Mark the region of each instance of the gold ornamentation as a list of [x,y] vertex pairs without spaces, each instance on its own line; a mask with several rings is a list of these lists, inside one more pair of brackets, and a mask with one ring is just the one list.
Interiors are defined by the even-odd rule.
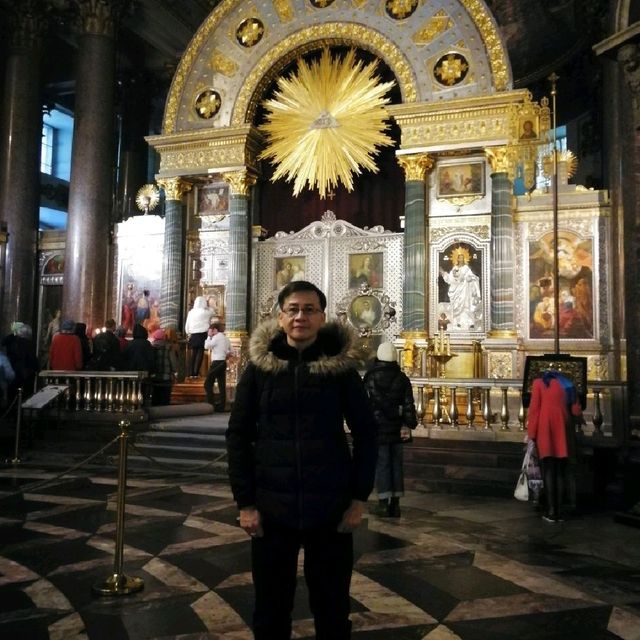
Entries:
[[145,215],[154,209],[155,209],[159,202],[160,198],[159,189],[153,184],[145,184],[137,191],[136,198],[136,203],[139,209],[144,212]]
[[440,57],[434,67],[433,75],[440,84],[450,87],[461,83],[466,77],[469,71],[469,65],[466,58],[462,54],[455,52],[450,52]]
[[276,11],[281,22],[284,23],[289,22],[294,19],[295,15],[292,5],[290,0],[273,0],[273,5]]
[[515,105],[520,104],[527,92],[520,90],[498,94],[431,103],[390,105],[387,109],[401,128],[402,134],[402,149],[450,144],[453,139],[459,145],[473,143],[485,143],[495,140],[503,141],[510,137],[513,116]]
[[164,189],[166,199],[168,200],[181,201],[182,195],[190,190],[192,185],[180,178],[162,178],[157,180],[159,186]]
[[20,49],[30,51],[40,51],[42,44],[42,37],[47,26],[47,20],[43,6],[35,0],[27,0],[20,3],[10,3],[6,8],[8,15],[8,43],[10,48],[14,50]]
[[410,64],[400,49],[380,33],[363,25],[339,23],[324,23],[301,30],[284,39],[263,55],[243,84],[235,103],[231,122],[236,126],[253,120],[261,93],[260,88],[265,87],[282,68],[277,64],[287,53],[306,46],[309,42],[323,44],[355,44],[372,52],[387,63],[398,82],[404,102],[411,103],[417,101],[417,82]]
[[251,17],[244,20],[239,24],[236,30],[236,38],[239,44],[246,48],[250,48],[256,45],[263,37],[265,29],[262,21],[255,17]]
[[493,84],[496,90],[501,91],[508,89],[509,79],[509,70],[506,53],[501,40],[497,26],[487,9],[485,4],[479,0],[459,0],[466,9],[473,20],[480,33],[482,40],[487,51],[492,72]]
[[385,11],[392,19],[399,20],[404,19],[411,16],[417,8],[419,4],[418,0],[385,0]]
[[512,164],[508,148],[505,146],[500,146],[498,147],[489,147],[485,149],[485,153],[490,164],[493,173],[505,172],[508,173]]
[[255,184],[256,180],[255,176],[245,170],[225,173],[221,174],[225,182],[229,183],[231,195],[239,195],[248,196],[250,191],[251,186]]
[[238,66],[234,61],[226,56],[218,50],[214,50],[212,55],[210,67],[213,72],[221,74],[228,77],[232,77],[237,72]]
[[204,119],[209,119],[215,116],[220,110],[222,102],[220,94],[213,89],[206,89],[198,94],[194,103],[194,108],[199,118]]
[[412,39],[416,45],[426,45],[442,34],[453,26],[453,22],[444,10],[440,10],[429,19],[419,30],[414,33]]
[[[513,377],[512,364],[513,359],[511,353],[507,352],[498,352],[494,351],[488,353],[489,378],[506,379]],[[515,334],[513,331],[504,331],[500,337],[508,338],[513,338]],[[498,337],[500,336],[493,336],[493,332],[489,334],[493,337]]]
[[353,189],[353,173],[359,174],[363,168],[377,173],[377,167],[373,160],[379,146],[393,146],[393,140],[383,132],[388,128],[384,121],[387,116],[384,106],[389,100],[384,97],[394,82],[380,83],[374,74],[377,63],[365,64],[356,61],[355,50],[351,50],[342,58],[333,58],[327,47],[317,62],[308,63],[299,58],[297,73],[293,76],[278,79],[276,97],[265,102],[267,123],[260,128],[267,136],[267,145],[260,157],[272,160],[277,167],[271,181],[284,177],[288,181],[294,181],[294,195],[298,195],[308,182],[310,188],[317,188],[322,199],[327,192],[342,182],[349,192]]
[[430,172],[434,165],[434,158],[426,154],[405,155],[397,156],[397,161],[404,173],[406,181],[417,181],[424,182],[428,173]]
[[262,138],[253,127],[246,125],[240,127],[225,127],[201,129],[197,131],[161,136],[150,136],[145,139],[156,149],[160,156],[160,174],[164,176],[169,172],[194,173],[208,173],[213,170],[218,172],[243,167],[257,169],[257,155],[263,147]]
[[[569,179],[575,175],[578,164],[578,159],[572,151],[566,150],[557,152],[557,158],[556,163],[566,163],[566,178]],[[545,156],[542,161],[543,174],[548,178],[553,175],[553,150],[551,153]]]
[[124,3],[119,0],[108,2],[104,0],[84,0],[81,2],[77,3],[81,22],[81,28],[83,33],[88,34],[114,37],[115,29],[115,24],[119,17],[121,12],[124,7]]
[[323,9],[328,7],[333,4],[334,0],[310,0],[311,5],[317,8]]

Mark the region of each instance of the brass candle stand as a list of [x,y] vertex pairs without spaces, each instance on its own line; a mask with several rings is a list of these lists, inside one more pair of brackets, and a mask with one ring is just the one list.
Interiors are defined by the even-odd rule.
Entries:
[[[458,355],[451,352],[450,338],[449,334],[445,334],[443,328],[434,336],[429,358],[436,362],[436,377],[442,379],[446,379],[446,365],[452,358]],[[455,404],[455,393],[452,394],[452,399],[451,406],[448,408],[448,394],[446,388],[435,388],[434,395],[433,420],[437,427],[441,426],[443,417],[455,428],[457,428],[457,407]]]

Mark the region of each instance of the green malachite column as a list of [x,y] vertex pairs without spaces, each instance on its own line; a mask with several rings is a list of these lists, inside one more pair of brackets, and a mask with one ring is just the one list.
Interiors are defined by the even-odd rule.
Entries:
[[425,215],[426,175],[433,165],[433,159],[425,154],[399,156],[397,159],[405,174],[405,207],[403,305],[403,335],[423,336],[426,332],[426,312],[428,301],[426,282],[427,228]]
[[504,147],[486,151],[494,170],[491,176],[492,184],[491,217],[491,289],[490,308],[491,322],[490,335],[494,337],[515,337],[514,313],[514,240],[512,197],[513,188],[506,169],[507,152]]
[[180,316],[181,302],[181,285],[183,281],[183,274],[182,270],[183,262],[182,256],[184,241],[184,219],[182,203],[182,195],[189,190],[192,186],[178,178],[158,180],[158,184],[165,190],[165,219],[160,308],[160,322],[163,329],[170,329],[181,330]]
[[229,275],[226,294],[226,307],[225,320],[226,330],[230,337],[244,337],[248,329],[249,287],[250,213],[249,208],[251,187],[255,182],[255,178],[244,170],[223,174],[224,180],[230,184],[229,223],[229,252],[230,256]]
[[39,169],[42,128],[42,109],[40,79],[41,37],[44,25],[44,17],[33,2],[14,3],[10,10],[6,55],[3,61],[5,68],[0,127],[2,134],[0,146],[0,218],[7,224],[6,267],[4,280],[0,287],[3,294],[0,324],[3,336],[7,333],[12,321],[28,322],[36,331],[35,304],[36,298],[37,266],[38,211],[40,196]]
[[67,233],[66,237],[63,300],[63,316],[86,323],[89,329],[102,326],[106,318],[107,285],[111,277],[108,242],[112,207],[113,169],[115,160],[114,145],[115,41],[115,26],[122,4],[115,2],[78,2],[81,20],[81,32],[78,38],[75,109]]

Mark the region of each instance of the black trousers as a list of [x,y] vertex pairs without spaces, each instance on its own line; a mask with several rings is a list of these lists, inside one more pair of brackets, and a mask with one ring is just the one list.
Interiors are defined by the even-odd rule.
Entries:
[[211,364],[204,382],[204,387],[207,401],[214,406],[214,391],[213,393],[214,382],[218,384],[219,397],[220,395],[218,406],[219,410],[224,411],[226,404],[226,360],[214,360]]
[[567,458],[562,459],[553,457],[546,457],[541,460],[542,466],[544,491],[546,496],[547,506],[547,515],[555,518],[560,517],[563,500],[564,499],[567,468]]
[[253,622],[255,640],[290,640],[292,626],[291,613],[293,608],[297,576],[297,561],[300,548],[304,547],[304,574],[309,593],[309,604],[314,617],[317,640],[349,640],[351,625],[349,618],[350,606],[349,590],[353,563],[353,536],[349,533],[338,533],[334,527],[302,531],[285,527],[265,524],[263,538],[252,538],[252,570],[255,593],[255,606]]

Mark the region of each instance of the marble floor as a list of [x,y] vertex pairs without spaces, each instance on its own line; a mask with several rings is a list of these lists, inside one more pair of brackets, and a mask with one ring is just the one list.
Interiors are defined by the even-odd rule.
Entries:
[[[124,543],[124,574],[144,579],[144,590],[137,594],[115,598],[94,596],[91,588],[113,574],[116,489],[115,470],[98,468],[44,485],[40,482],[55,475],[54,470],[22,466],[0,468],[0,638],[35,640],[249,639],[252,595],[248,538],[235,524],[236,511],[226,484],[197,477],[131,475],[128,489]],[[402,502],[402,518],[386,520],[370,514],[355,537],[357,559],[352,584],[353,637],[373,640],[602,639],[609,638],[640,639],[640,531],[614,521],[612,512],[579,513],[561,524],[544,523],[531,506],[513,500],[467,496],[409,493]],[[294,614],[294,638],[313,638],[313,626],[306,600],[304,580],[300,578]]]

